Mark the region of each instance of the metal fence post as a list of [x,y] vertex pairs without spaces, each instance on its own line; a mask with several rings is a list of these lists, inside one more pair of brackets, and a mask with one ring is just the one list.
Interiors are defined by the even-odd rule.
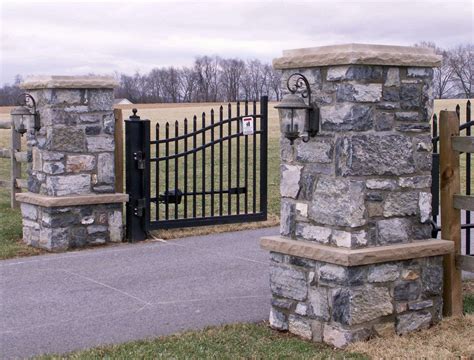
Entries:
[[129,196],[129,201],[126,208],[126,237],[129,242],[141,241],[147,239],[147,226],[149,222],[150,214],[150,120],[142,120],[136,115],[137,110],[133,108],[133,114],[125,121],[126,137],[126,191]]

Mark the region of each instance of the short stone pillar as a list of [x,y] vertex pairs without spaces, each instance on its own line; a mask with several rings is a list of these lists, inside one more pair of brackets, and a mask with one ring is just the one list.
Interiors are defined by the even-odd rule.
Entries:
[[432,109],[432,67],[440,65],[440,58],[428,49],[393,46],[351,44],[285,51],[282,57],[274,60],[274,67],[283,71],[282,87],[287,93],[286,80],[295,72],[303,74],[309,81],[313,99],[320,109],[320,132],[307,143],[297,139],[293,145],[282,136],[281,143],[281,236],[267,237],[261,240],[262,247],[271,251],[271,272],[270,281],[272,296],[270,323],[273,328],[286,330],[305,338],[342,348],[351,342],[394,333],[401,334],[427,327],[440,320],[442,313],[442,255],[453,250],[451,242],[431,239],[431,150],[430,120]]
[[115,193],[114,164],[114,133],[115,121],[113,111],[113,89],[116,84],[113,78],[90,76],[83,77],[63,76],[31,77],[22,84],[22,88],[35,98],[40,115],[41,129],[37,132],[29,131],[27,135],[27,143],[29,155],[32,160],[28,170],[28,192],[17,194],[17,199],[21,204],[23,220],[23,239],[26,244],[36,247],[57,251],[94,244],[122,241],[122,203],[127,199],[127,195]]

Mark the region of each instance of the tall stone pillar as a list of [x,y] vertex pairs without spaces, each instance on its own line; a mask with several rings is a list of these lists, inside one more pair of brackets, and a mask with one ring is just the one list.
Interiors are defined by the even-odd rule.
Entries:
[[451,242],[431,239],[431,150],[430,120],[432,109],[432,87],[433,67],[440,65],[440,58],[428,49],[393,46],[353,44],[285,51],[282,57],[274,60],[274,67],[282,71],[283,93],[287,92],[286,81],[295,71],[303,74],[310,84],[313,100],[320,109],[320,132],[307,143],[297,139],[293,145],[281,136],[281,235],[261,239],[261,246],[271,252],[271,280],[272,301],[270,315],[270,326],[280,330],[287,330],[304,338],[341,347],[351,342],[394,333],[401,334],[427,327],[440,320],[442,307],[442,255],[452,250]]
[[21,204],[23,220],[23,241],[29,245],[57,251],[94,244],[102,244],[108,242],[118,242],[122,240],[122,203],[127,199],[127,195],[115,193],[114,180],[114,138],[113,89],[116,84],[112,78],[91,76],[84,77],[66,76],[48,76],[27,79],[22,85],[23,89],[35,98],[40,116],[41,128],[38,132],[27,132],[28,151],[32,160],[28,170],[28,192],[17,194],[17,199]]

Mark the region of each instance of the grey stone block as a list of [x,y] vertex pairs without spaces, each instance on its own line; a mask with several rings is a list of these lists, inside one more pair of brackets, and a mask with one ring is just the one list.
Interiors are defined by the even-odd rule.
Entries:
[[415,300],[419,297],[421,292],[421,288],[419,283],[415,281],[404,281],[396,284],[393,290],[393,296],[394,300],[399,301],[410,301]]
[[[372,103],[380,101],[382,97],[382,84],[340,84],[337,88],[336,97],[337,101],[347,101],[364,102],[368,102]],[[392,100],[391,98],[386,100]]]
[[114,158],[114,153],[98,153],[97,171],[97,175],[98,183],[105,184],[114,184],[115,178],[114,167],[115,169]]
[[328,290],[323,287],[311,287],[308,296],[312,311],[312,315],[321,320],[328,321],[330,318],[330,313],[328,297]]
[[402,243],[411,240],[411,230],[412,224],[410,220],[405,218],[392,218],[394,219],[381,220],[377,221],[376,225],[377,231],[377,239],[380,244],[385,244]]
[[318,182],[315,190],[313,194],[313,200],[308,211],[308,217],[313,220],[321,224],[342,226],[355,227],[365,225],[367,221],[364,200],[364,190],[365,186],[365,182],[340,178],[321,178]]
[[400,275],[400,271],[397,265],[393,264],[375,264],[377,265],[372,265],[368,274],[368,281],[372,283],[376,283],[389,282],[394,281],[398,279]]
[[393,113],[383,112],[377,112],[376,115],[375,120],[375,124],[374,126],[376,131],[387,131],[392,130],[394,122],[394,115]]
[[272,328],[277,330],[284,331],[288,330],[288,321],[285,314],[279,311],[272,307],[270,311],[269,321],[270,325]]
[[303,271],[299,271],[289,266],[282,266],[272,265],[270,269],[270,286],[273,294],[277,296],[302,301],[306,300],[307,296],[307,288],[306,275]]
[[351,137],[343,137],[339,138],[336,144],[336,173],[344,176],[385,175],[399,175],[410,174],[415,171],[415,165],[412,142],[410,138],[402,135],[355,135]]
[[91,178],[89,174],[81,174],[79,175],[68,175],[64,176],[60,175],[56,176],[49,176],[46,181],[46,188],[48,195],[53,196],[76,195],[90,194]]
[[416,330],[425,329],[429,327],[431,323],[432,319],[432,315],[427,311],[420,311],[418,312],[412,312],[400,315],[397,316],[397,320],[396,329],[397,334],[402,335]]
[[334,138],[329,138],[318,137],[313,139],[307,143],[300,142],[296,148],[296,160],[300,162],[307,163],[331,163],[333,159],[334,143]]
[[81,152],[85,151],[85,134],[83,130],[72,127],[53,127],[49,135],[50,143],[51,143],[50,150],[56,151],[71,152]]
[[342,104],[338,107],[330,106],[323,106],[320,108],[321,124],[321,129],[325,131],[365,131],[370,129],[373,127],[374,117],[374,112],[371,106],[359,104]]
[[419,110],[421,103],[421,89],[420,85],[416,84],[412,84],[408,83],[409,84],[402,84],[400,90],[400,98],[401,108],[405,110]]
[[419,200],[419,191],[408,191],[406,192],[390,192],[387,197],[384,203],[383,212],[383,217],[401,216],[405,216],[414,215],[419,213],[419,208],[418,204]]
[[88,137],[87,140],[87,150],[90,152],[113,152],[115,148],[114,139],[113,137],[109,136],[96,136],[92,137]]
[[388,87],[384,86],[383,89],[383,94],[382,99],[385,101],[393,102],[397,102],[400,101],[400,88],[398,87]]
[[281,199],[280,226],[280,234],[283,236],[288,236],[292,237],[294,233],[295,229],[295,219],[296,213],[295,204],[290,202],[287,200]]

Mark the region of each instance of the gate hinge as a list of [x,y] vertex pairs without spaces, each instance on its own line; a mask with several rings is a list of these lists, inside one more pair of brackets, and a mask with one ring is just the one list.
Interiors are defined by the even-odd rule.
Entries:
[[146,199],[144,198],[140,198],[142,199],[136,199],[135,201],[135,205],[133,208],[133,212],[135,216],[142,217],[145,209],[146,207]]
[[137,163],[137,168],[141,170],[144,170],[145,168],[145,156],[143,152],[142,151],[138,151],[133,153],[134,159]]

